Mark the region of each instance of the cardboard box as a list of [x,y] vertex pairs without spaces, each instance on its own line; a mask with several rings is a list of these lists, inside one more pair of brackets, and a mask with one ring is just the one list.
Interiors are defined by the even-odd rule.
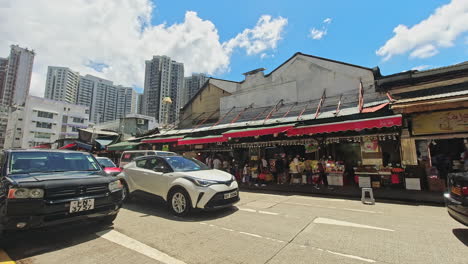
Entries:
[[407,191],[408,190],[421,190],[420,179],[418,178],[405,178],[405,183]]
[[380,188],[381,184],[379,181],[372,181],[372,188]]

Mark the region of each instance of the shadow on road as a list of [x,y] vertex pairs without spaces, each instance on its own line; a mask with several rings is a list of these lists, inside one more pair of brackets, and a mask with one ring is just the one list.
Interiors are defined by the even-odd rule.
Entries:
[[457,228],[452,230],[453,234],[463,243],[468,247],[468,228]]
[[189,216],[183,217],[179,217],[175,216],[169,212],[166,202],[161,198],[155,196],[144,194],[137,194],[139,195],[134,195],[132,200],[125,203],[123,207],[125,209],[144,214],[144,215],[140,217],[154,216],[161,217],[167,219],[176,221],[189,222],[196,222],[216,219],[220,218],[225,217],[234,213],[238,210],[235,206],[219,210],[213,211],[208,211],[196,210],[192,212]]
[[10,257],[14,260],[23,260],[42,254],[60,250],[96,239],[98,236],[94,233],[102,231],[108,230],[112,227],[98,223],[99,222],[91,220],[89,221],[73,222],[65,224],[29,230],[9,232],[5,233],[0,243],[0,247],[7,251]]

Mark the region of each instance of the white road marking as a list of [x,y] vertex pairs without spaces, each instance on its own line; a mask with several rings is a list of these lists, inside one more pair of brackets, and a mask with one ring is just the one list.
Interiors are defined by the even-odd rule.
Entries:
[[109,231],[104,231],[96,233],[99,236],[112,242],[137,252],[155,260],[168,264],[185,264],[185,262],[181,261],[170,256],[158,250],[140,242],[125,235],[117,231],[113,230],[107,230]]
[[255,234],[245,232],[239,231],[240,234],[243,234],[259,238],[264,238],[262,236]]
[[337,252],[329,251],[331,250],[326,250],[326,252],[337,255],[350,258],[359,260],[371,263],[375,263],[377,261],[370,259],[368,259],[357,256],[346,254],[341,253]]
[[297,198],[307,200],[316,200],[320,201],[335,202],[344,202],[348,200],[341,199],[325,198],[312,197],[302,196],[294,195],[290,197],[293,198]]
[[233,232],[235,230],[231,229],[230,229],[222,227],[221,229],[227,231]]
[[264,211],[258,211],[258,213],[272,215],[279,215],[279,213]]
[[345,208],[340,208],[343,210],[353,211],[357,212],[361,212],[375,214],[383,214],[383,212],[377,211],[363,210],[359,209]]
[[360,228],[372,229],[384,231],[394,232],[395,230],[388,229],[384,228],[366,225],[358,224],[350,222],[343,221],[326,218],[323,218],[319,217],[315,219],[314,219],[313,223],[320,224],[336,225],[340,226],[344,226]]
[[239,210],[249,212],[254,212],[252,213],[258,212],[256,210],[247,208],[242,208],[238,207]]

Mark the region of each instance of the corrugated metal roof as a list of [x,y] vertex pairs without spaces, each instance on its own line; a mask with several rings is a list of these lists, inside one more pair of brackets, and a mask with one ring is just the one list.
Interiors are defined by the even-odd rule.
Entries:
[[451,97],[459,96],[468,95],[468,90],[463,90],[465,91],[461,91],[446,93],[438,94],[426,96],[417,97],[402,99],[398,100],[394,103],[392,104],[398,104],[412,102],[428,100],[444,98]]

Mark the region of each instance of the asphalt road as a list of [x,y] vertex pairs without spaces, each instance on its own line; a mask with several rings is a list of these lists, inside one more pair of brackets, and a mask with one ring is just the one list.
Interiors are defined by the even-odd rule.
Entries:
[[24,232],[6,234],[2,247],[16,263],[52,264],[98,263],[102,264],[139,263],[425,263],[468,263],[468,229],[451,219],[443,207],[378,202],[374,205],[364,205],[359,201],[304,196],[263,194],[241,192],[241,201],[233,208],[216,212],[198,212],[187,218],[177,218],[168,213],[163,202],[156,198],[140,197],[125,205],[111,228],[91,222],[76,223]]

